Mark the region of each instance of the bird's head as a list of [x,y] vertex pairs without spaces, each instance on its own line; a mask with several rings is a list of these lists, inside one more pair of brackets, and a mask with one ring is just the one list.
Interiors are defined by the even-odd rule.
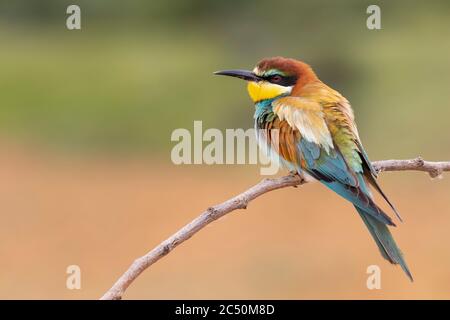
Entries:
[[222,75],[236,77],[248,81],[247,89],[252,100],[255,102],[276,98],[281,96],[294,95],[300,94],[302,88],[307,84],[319,80],[310,66],[303,62],[298,60],[280,57],[262,59],[252,71],[242,70],[227,70],[214,72],[217,75]]

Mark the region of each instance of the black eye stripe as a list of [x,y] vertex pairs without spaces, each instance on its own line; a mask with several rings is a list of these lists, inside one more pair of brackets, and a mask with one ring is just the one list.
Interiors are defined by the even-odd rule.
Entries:
[[265,77],[264,78],[265,80],[278,85],[285,86],[294,86],[297,80],[297,77],[295,76],[285,76],[279,75],[275,74],[277,75],[273,75]]

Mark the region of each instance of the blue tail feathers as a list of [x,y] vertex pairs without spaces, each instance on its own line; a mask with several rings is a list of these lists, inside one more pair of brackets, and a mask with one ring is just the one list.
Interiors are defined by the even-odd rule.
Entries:
[[399,264],[411,281],[413,281],[412,275],[404,259],[401,251],[396,244],[387,226],[381,222],[374,218],[366,211],[356,206],[355,205],[356,210],[357,210],[368,229],[375,241],[383,257],[391,263],[394,264]]

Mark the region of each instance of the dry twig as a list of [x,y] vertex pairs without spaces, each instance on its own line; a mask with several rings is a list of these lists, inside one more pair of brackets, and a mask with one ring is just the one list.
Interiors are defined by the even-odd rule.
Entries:
[[[246,209],[249,202],[262,195],[273,190],[301,185],[307,182],[297,175],[290,175],[274,179],[264,179],[259,183],[242,193],[222,203],[209,208],[188,224],[171,236],[145,255],[135,260],[129,268],[101,298],[103,300],[116,300],[121,299],[125,291],[129,286],[143,271],[169,253],[176,247],[183,242],[187,240],[210,223],[235,210],[240,209]],[[418,158],[406,160],[391,160],[377,161],[372,163],[374,167],[378,172],[389,171],[406,171],[406,170],[427,172],[433,178],[438,177],[445,171],[450,171],[450,162],[428,162],[419,157]]]

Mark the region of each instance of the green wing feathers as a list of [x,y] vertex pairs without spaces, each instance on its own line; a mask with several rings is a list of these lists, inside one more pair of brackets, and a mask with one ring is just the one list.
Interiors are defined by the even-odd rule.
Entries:
[[[361,175],[360,189],[373,201],[369,190],[367,184],[371,185],[385,200],[392,209],[401,222],[402,220],[396,209],[379,186],[376,180],[377,172],[373,167],[366,152],[361,144],[353,118],[338,108],[331,108],[333,114],[329,123],[330,131],[333,137],[334,144],[341,152],[350,169],[354,171],[356,174]],[[404,259],[401,251],[398,247],[386,223],[374,217],[371,211],[357,203],[353,202],[355,207],[376,243],[383,257],[393,264],[399,264],[411,281],[413,281],[411,273]]]

